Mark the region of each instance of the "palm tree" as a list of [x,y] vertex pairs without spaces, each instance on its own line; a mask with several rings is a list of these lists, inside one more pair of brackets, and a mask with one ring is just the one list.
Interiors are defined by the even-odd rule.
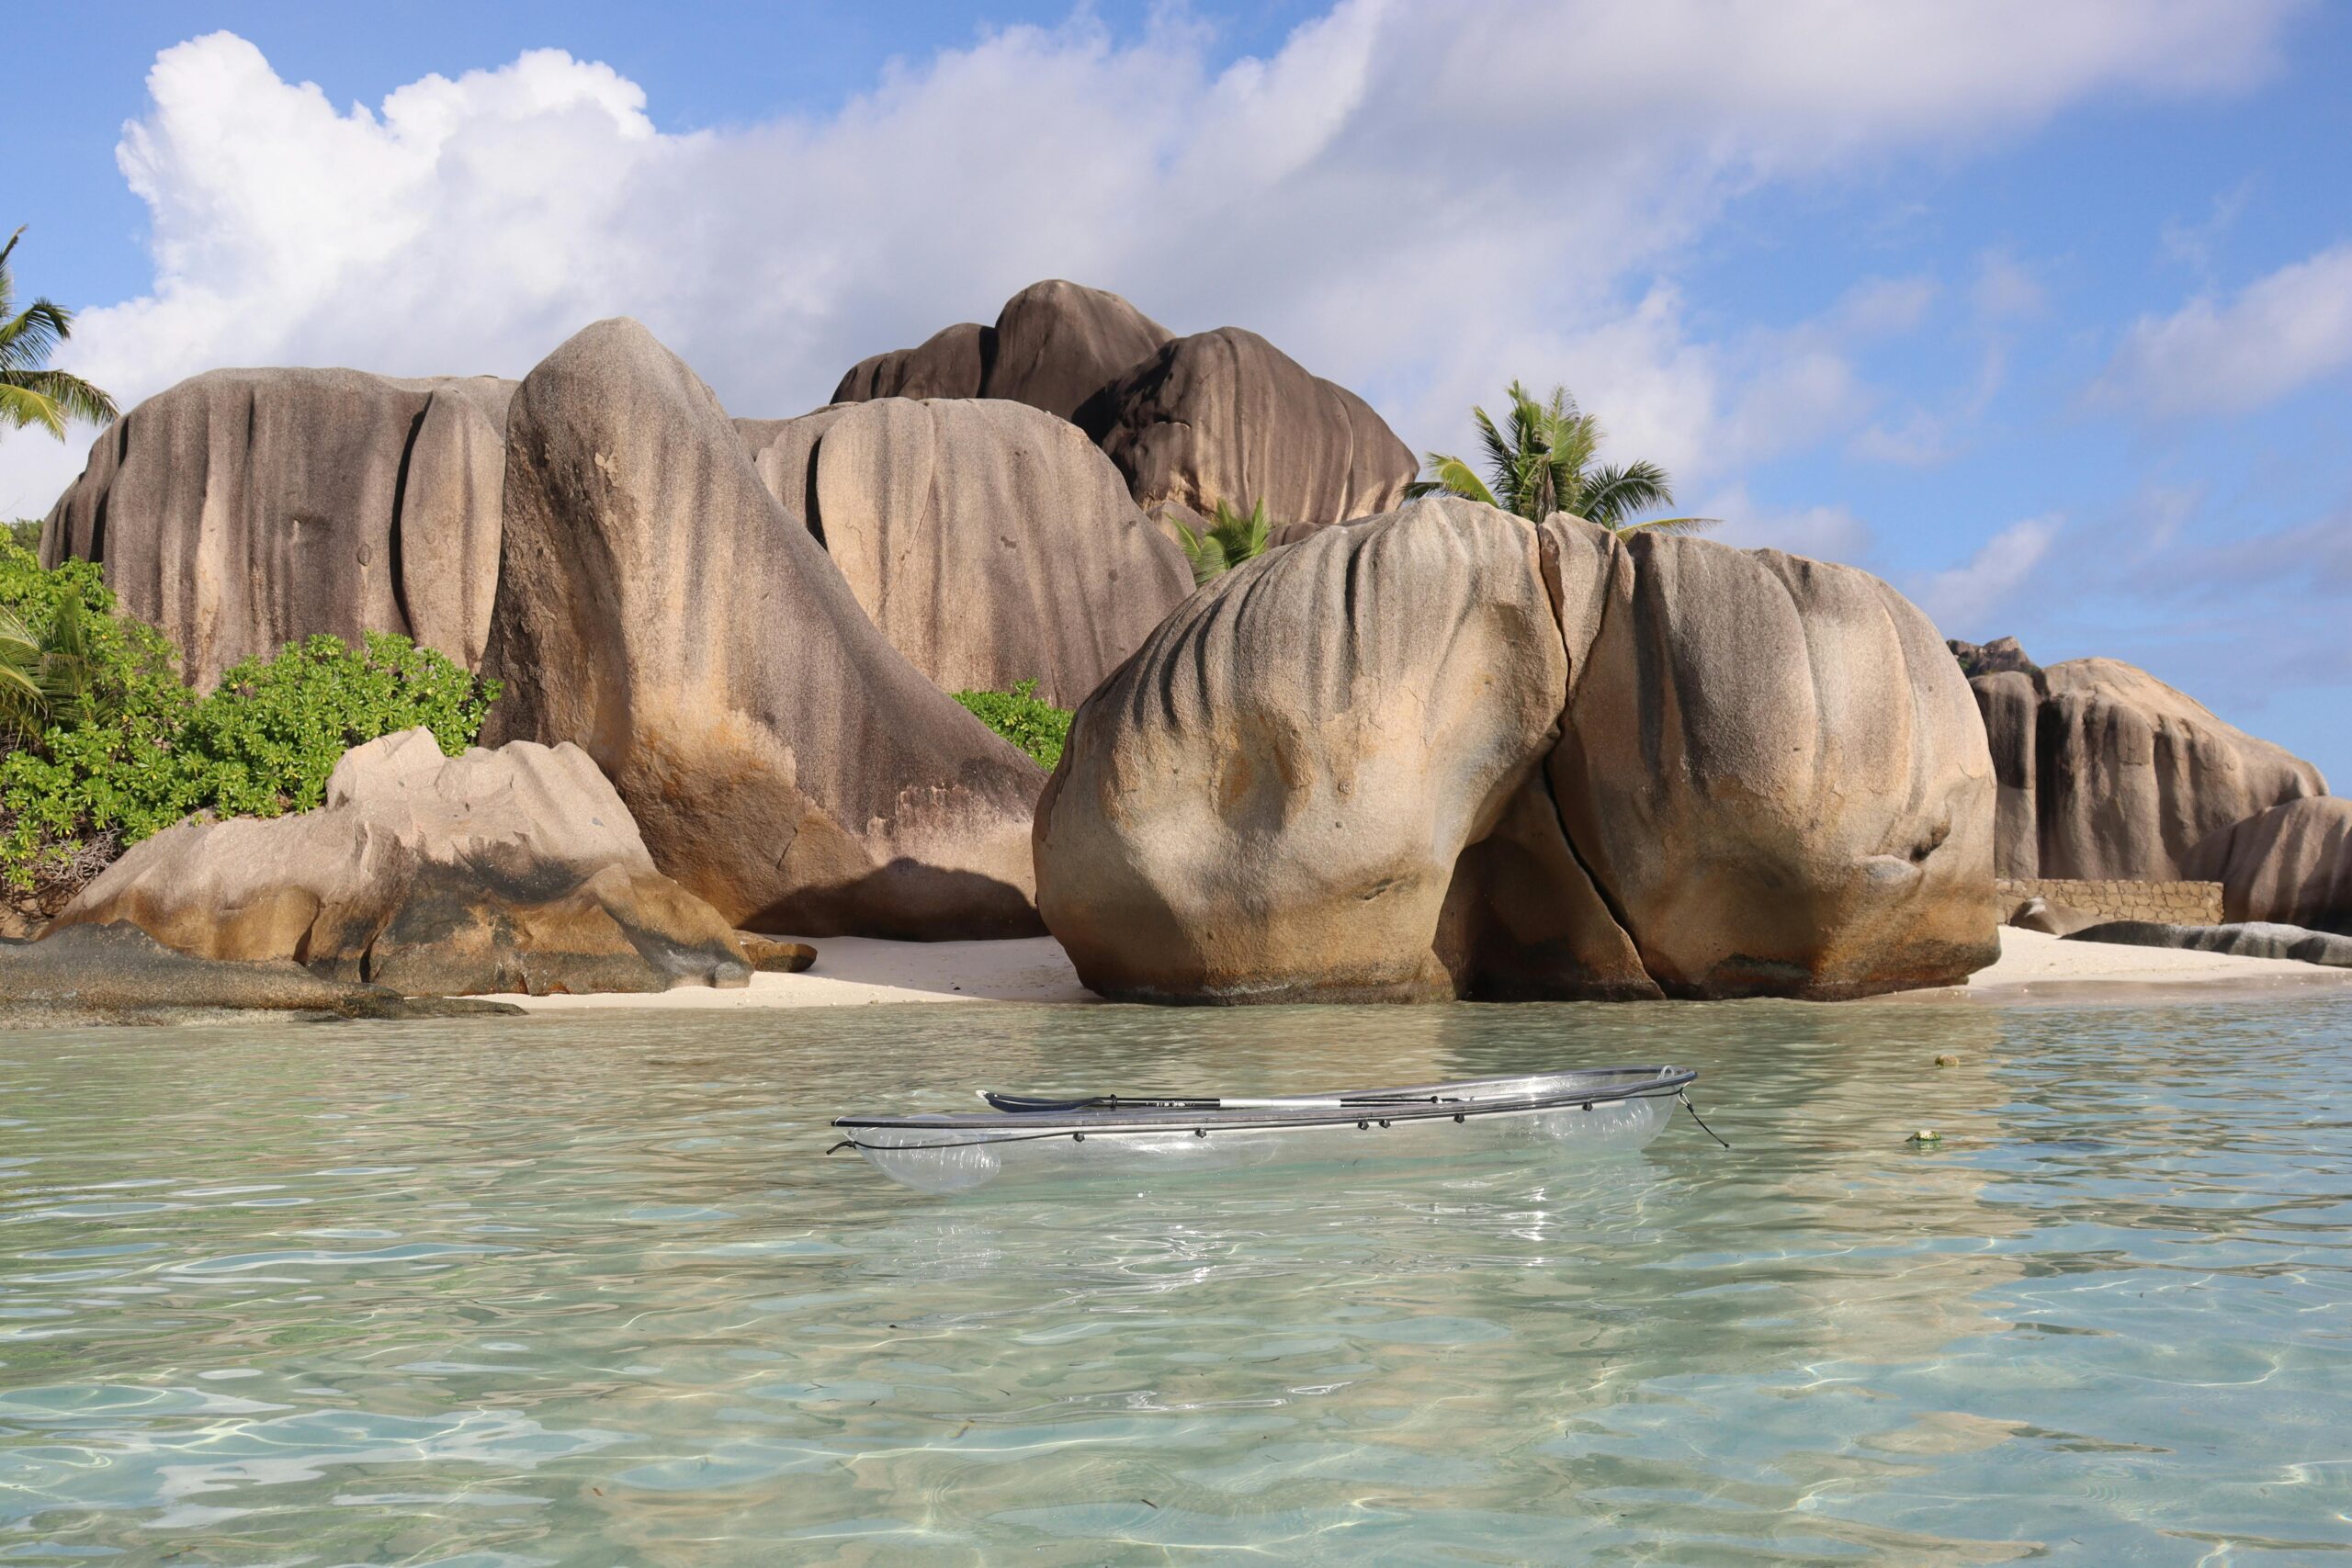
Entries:
[[1595,415],[1580,411],[1566,389],[1555,387],[1548,402],[1540,403],[1515,379],[1507,390],[1510,402],[1507,433],[1480,407],[1472,411],[1488,457],[1491,488],[1461,457],[1431,452],[1425,457],[1430,478],[1408,486],[1408,497],[1443,492],[1461,495],[1536,522],[1563,511],[1616,532],[1690,533],[1713,526],[1717,519],[1681,517],[1631,521],[1634,513],[1672,502],[1670,481],[1663,469],[1645,459],[1621,466],[1594,466],[1601,434]]
[[0,250],[0,423],[20,429],[37,424],[62,441],[68,421],[75,418],[100,424],[117,418],[119,411],[111,396],[79,378],[61,370],[45,368],[50,354],[70,336],[73,313],[45,299],[38,299],[21,313],[13,313],[13,283],[7,262],[24,231],[22,225]]
[[1226,502],[1219,501],[1207,525],[1197,533],[1178,524],[1179,540],[1190,561],[1197,587],[1267,550],[1272,526],[1261,500],[1246,518],[1234,511]]
[[48,631],[38,637],[14,611],[0,605],[0,739],[23,742],[38,736],[62,711],[81,705],[90,690],[93,663],[83,601],[78,592],[69,591],[59,599]]

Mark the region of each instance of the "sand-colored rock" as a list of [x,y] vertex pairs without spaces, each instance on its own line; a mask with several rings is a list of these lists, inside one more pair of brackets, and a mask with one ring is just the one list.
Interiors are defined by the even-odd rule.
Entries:
[[1521,522],[1461,502],[1433,502],[1406,511],[1384,527],[1347,531],[1243,564],[1181,608],[1082,708],[1036,819],[1040,909],[1091,989],[1120,999],[1225,1000],[1419,998],[1475,989],[1475,940],[1458,939],[1441,955],[1439,924],[1463,850],[1494,833],[1516,793],[1532,780],[1555,734],[1567,671],[1539,570],[1535,533]]
[[48,566],[68,558],[99,561],[125,610],[160,626],[181,651],[184,676],[207,688],[233,664],[319,632],[355,641],[366,631],[400,632],[472,668],[482,655],[496,582],[505,408],[515,383],[487,378],[405,380],[340,369],[224,369],[191,378],[134,407],[97,439],[84,473],[58,502],[44,524],[41,558]]
[[989,361],[993,357],[995,329],[976,323],[961,322],[945,327],[914,348],[889,351],[865,358],[844,374],[830,401],[842,403],[889,397],[927,398],[968,398],[980,396]]
[[1017,401],[1084,424],[1080,411],[1114,379],[1168,342],[1171,334],[1120,296],[1057,278],[1030,285],[1008,299],[993,325],[961,322],[944,329],[915,348],[890,351],[859,362],[838,383],[831,402],[842,403],[892,398],[987,398]]
[[1997,953],[1991,867],[1991,770],[1962,676],[1925,617],[1885,585],[1857,571],[1697,541],[1619,539],[1565,517],[1536,525],[1455,498],[1434,498],[1352,528],[1325,530],[1234,570],[1182,607],[1082,707],[1036,818],[1039,907],[1090,987],[1114,998],[1213,1001],[1431,997],[1846,996],[1956,982]]
[[1570,840],[1641,949],[1645,968],[1670,995],[1838,997],[1952,982],[1995,958],[1991,765],[1965,680],[1928,617],[1882,581],[1853,569],[1706,540],[1642,533],[1623,540],[1589,525],[1555,517],[1544,525],[1575,677],[1561,742],[1548,767]]
[[2188,875],[2222,883],[2224,916],[2231,922],[2274,922],[2352,935],[2352,798],[2308,795],[2217,829],[2198,844],[2186,860]]
[[1006,690],[1033,679],[1046,701],[1073,707],[1193,589],[1184,553],[1135,508],[1116,470],[1074,425],[1032,407],[999,400],[885,400],[824,410],[763,433],[753,466],[773,495],[810,526],[876,626],[943,691]]
[[2083,658],[2038,670],[1982,675],[1972,681],[1999,781],[1996,861],[2002,876],[2163,881],[2182,880],[2189,852],[2212,833],[2289,800],[2326,793],[2318,770],[2278,747],[2228,726],[2199,703],[2135,667],[2112,660]]
[[1093,433],[1127,479],[1131,493],[1147,513],[1173,502],[1205,517],[1221,499],[1244,513],[1261,502],[1275,524],[1337,522],[1382,513],[1396,505],[1419,466],[1413,454],[1359,396],[1306,370],[1257,333],[1229,327],[1171,340],[1102,393],[1106,415]]
[[616,319],[588,327],[560,347],[521,384],[512,412],[500,591],[486,667],[508,685],[488,725],[491,738],[576,741],[599,763],[630,809],[656,863],[741,927],[821,935],[848,932],[933,939],[1035,932],[1026,829],[1042,773],[944,695],[876,630],[821,546],[763,487],[743,440],[707,388],[637,322]]
[[321,808],[278,818],[190,819],[132,847],[59,915],[56,929],[127,922],[191,956],[243,963],[296,962],[325,980],[369,982],[412,995],[663,989],[679,983],[742,985],[752,969],[729,925],[707,905],[657,872],[619,796],[578,747],[521,743],[446,758],[429,732],[416,728],[354,748],[337,763]]

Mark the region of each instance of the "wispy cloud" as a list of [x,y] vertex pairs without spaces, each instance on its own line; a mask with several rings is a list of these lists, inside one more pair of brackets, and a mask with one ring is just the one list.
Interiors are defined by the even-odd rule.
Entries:
[[2096,399],[2164,419],[2249,412],[2352,366],[2352,242],[2346,242],[2267,275],[2225,301],[2200,296],[2168,317],[2144,317],[2135,323],[2093,392]]
[[2015,522],[1994,535],[1966,563],[1928,575],[1913,585],[1913,597],[1949,635],[1982,637],[1999,633],[1996,623],[2012,613],[2016,597],[2048,555],[2061,530],[2056,518],[2038,517]]

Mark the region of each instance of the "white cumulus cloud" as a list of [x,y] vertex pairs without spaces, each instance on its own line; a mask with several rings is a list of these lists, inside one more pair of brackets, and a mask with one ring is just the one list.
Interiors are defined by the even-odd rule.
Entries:
[[2134,324],[2098,388],[2100,397],[2164,418],[2251,411],[2352,366],[2352,242],[2346,242],[2268,274],[2226,301],[2200,296],[2171,316],[2144,318]]
[[[1566,384],[1608,414],[1628,454],[1660,456],[1692,485],[1731,483],[1745,456],[1868,417],[1835,334],[1889,331],[1925,308],[1928,295],[1898,279],[1812,336],[1725,351],[1694,338],[1657,272],[1743,191],[2017,136],[2093,96],[2238,91],[2272,68],[2289,1],[1991,0],[1962,7],[1931,0],[1342,0],[1266,56],[1219,66],[1204,27],[1173,12],[1124,40],[1080,11],[1063,27],[1012,27],[894,67],[837,110],[677,135],[626,76],[557,51],[403,86],[374,106],[339,106],[324,86],[285,81],[249,41],[219,32],[164,51],[119,152],[123,175],[152,212],[154,283],[142,297],[86,310],[64,362],[130,401],[219,364],[348,364],[396,373],[522,372],[573,329],[616,311],[641,318],[744,413],[792,413],[822,400],[847,364],[958,319],[986,319],[1019,286],[1060,275],[1123,292],[1179,331],[1244,323],[1372,399],[1416,447],[1461,444],[1466,409],[1511,377]],[[19,436],[0,444],[0,508],[40,510],[79,466],[81,450]]]

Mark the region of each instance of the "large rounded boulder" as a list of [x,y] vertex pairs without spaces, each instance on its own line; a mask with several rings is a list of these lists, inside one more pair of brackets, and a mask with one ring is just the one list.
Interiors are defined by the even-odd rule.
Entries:
[[2184,868],[2190,878],[2222,883],[2225,919],[2232,922],[2271,922],[2352,935],[2352,798],[2307,795],[2209,834],[2188,855]]
[[1644,532],[1623,540],[1589,525],[1555,516],[1542,530],[1555,547],[1562,627],[1577,672],[1549,773],[1572,843],[1639,946],[1645,968],[1669,995],[1844,997],[1955,981],[1994,959],[1991,763],[1965,682],[1931,622],[1884,581],[1846,566]]
[[745,985],[752,969],[729,923],[712,908],[657,871],[620,797],[581,750],[521,743],[446,758],[429,732],[418,728],[353,748],[336,765],[319,809],[275,818],[189,819],[132,847],[66,907],[52,929],[130,924],[180,953],[244,964],[296,962],[325,980],[366,982],[416,995],[664,990],[680,984]]
[[1441,497],[1351,528],[1325,530],[1236,570],[1182,606],[1080,708],[1035,828],[1040,909],[1091,987],[1114,998],[1205,1002],[1430,998],[1838,997],[1957,981],[1997,954],[1991,879],[1991,769],[1962,679],[1923,615],[1864,573],[1695,541],[1622,540],[1571,518],[1537,525],[1461,500]]
[[2108,659],[2081,659],[2039,668],[1980,674],[1971,681],[1999,779],[1996,866],[2002,877],[2165,881],[2183,878],[2189,853],[2210,835],[2282,803],[2326,792],[2320,771],[2282,749],[2236,729],[2187,695],[2132,665]]
[[500,587],[485,668],[507,683],[489,722],[492,737],[579,743],[614,782],[659,866],[742,928],[930,939],[1023,935],[1036,931],[1026,832],[1042,772],[954,703],[883,637],[817,539],[763,487],[743,437],[700,379],[635,321],[615,319],[588,327],[556,350],[517,389],[511,420]]
[[893,397],[923,398],[969,398],[980,396],[989,364],[994,354],[995,329],[972,322],[958,322],[941,330],[915,348],[888,351],[861,361],[842,376],[830,401],[842,403]]
[[1035,680],[1040,697],[1073,707],[1193,590],[1185,555],[1137,511],[1114,468],[1073,424],[1014,401],[885,400],[822,411],[770,434],[753,461],[763,484],[810,527],[869,616],[894,646],[944,691],[1004,690]]
[[244,658],[274,655],[288,642],[323,632],[356,641],[368,631],[401,633],[472,668],[484,652],[498,565],[505,412],[515,384],[492,378],[401,379],[342,369],[221,369],[194,377],[136,406],[97,438],[85,468],[43,524],[43,564],[74,558],[99,562],[125,610],[161,627],[181,652],[183,675],[204,688]]
[[1332,523],[1382,513],[1396,505],[1419,468],[1414,455],[1360,396],[1312,374],[1257,333],[1229,327],[1170,341],[1102,393],[1097,439],[1127,479],[1132,495],[1148,513],[1176,506],[1206,517],[1220,501],[1245,513],[1260,504],[1276,523]]

